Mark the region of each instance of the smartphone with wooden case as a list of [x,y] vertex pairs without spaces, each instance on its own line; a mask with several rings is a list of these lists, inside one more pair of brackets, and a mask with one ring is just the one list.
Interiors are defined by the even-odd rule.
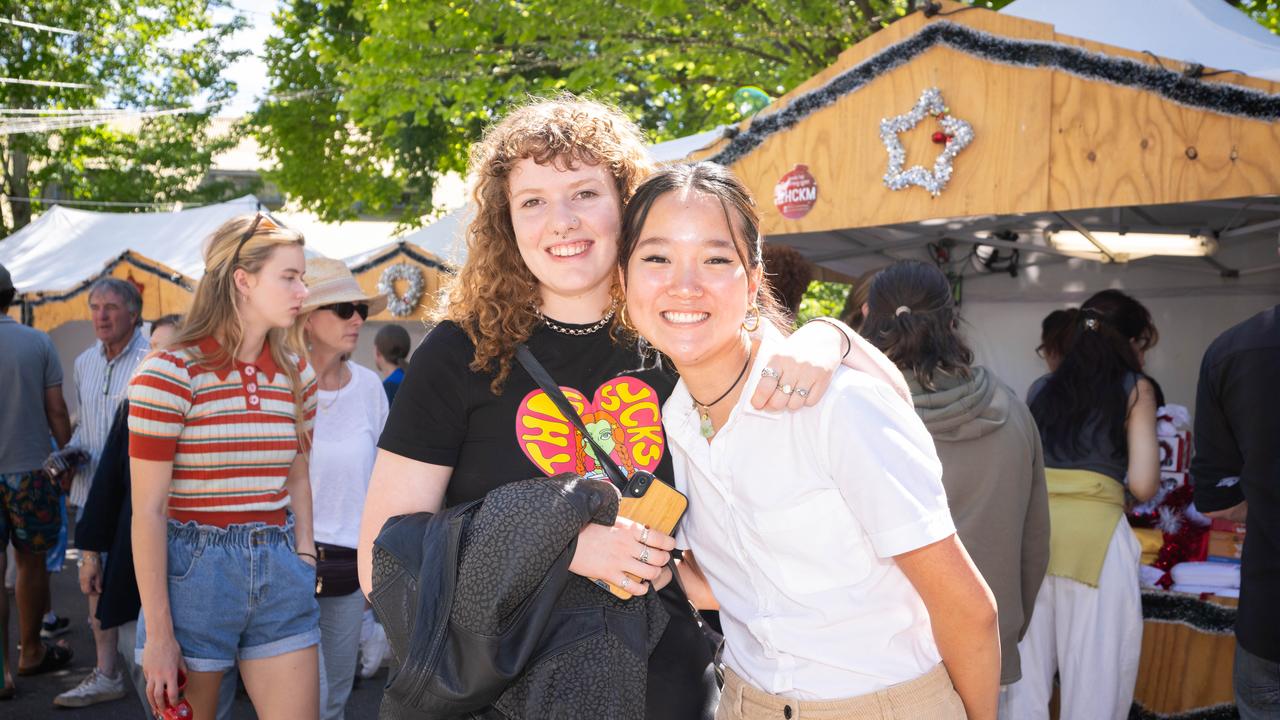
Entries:
[[[622,492],[618,515],[644,525],[663,534],[672,535],[688,504],[687,497],[648,472],[636,471]],[[634,595],[606,581],[596,579],[596,583],[621,599],[630,599]],[[643,582],[640,578],[627,574],[633,583]]]

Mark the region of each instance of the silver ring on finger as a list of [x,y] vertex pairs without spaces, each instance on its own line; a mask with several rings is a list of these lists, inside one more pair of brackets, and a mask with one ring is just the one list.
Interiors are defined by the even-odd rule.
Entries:
[[650,557],[650,549],[647,545],[643,550],[638,559],[641,562],[647,565]]
[[771,367],[767,366],[761,370],[760,374],[762,378],[770,378],[777,379],[781,376],[778,371]]
[[647,540],[649,536],[650,532],[650,528],[647,526],[645,526],[642,531],[639,538],[639,542],[643,544],[647,544]]
[[778,389],[782,394],[787,395],[792,394],[794,390],[792,385],[786,383],[782,383]]
[[807,398],[810,393],[810,390],[806,388],[798,388],[795,390],[795,394],[802,398]]
[[619,586],[623,591],[628,591],[629,587],[631,583],[630,579],[624,576]]

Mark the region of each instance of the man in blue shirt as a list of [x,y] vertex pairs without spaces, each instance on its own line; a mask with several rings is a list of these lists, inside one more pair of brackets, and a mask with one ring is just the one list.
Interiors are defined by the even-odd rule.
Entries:
[[[59,448],[67,444],[71,434],[67,408],[62,393],[63,374],[57,353],[49,335],[16,322],[8,313],[17,292],[7,269],[0,265],[0,386],[5,389],[0,395],[0,445],[0,577],[5,569],[4,548],[13,542],[18,571],[16,591],[22,651],[16,666],[18,675],[30,675],[57,670],[69,664],[72,655],[67,648],[42,642],[40,634],[44,605],[50,589],[45,554],[57,541],[61,526],[60,492],[54,480],[41,468],[55,440]],[[13,696],[15,689],[10,639],[7,635],[9,608],[7,594],[0,592],[0,650],[3,654],[4,675],[0,698]]]

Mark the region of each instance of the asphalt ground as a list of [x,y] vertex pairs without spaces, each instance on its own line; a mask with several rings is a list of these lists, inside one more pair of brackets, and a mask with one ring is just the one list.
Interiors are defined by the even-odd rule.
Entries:
[[[76,686],[93,668],[95,655],[92,633],[87,623],[88,607],[86,598],[80,593],[74,554],[73,550],[62,572],[51,576],[52,605],[57,615],[71,618],[69,632],[58,638],[74,651],[73,661],[68,668],[49,674],[31,677],[17,677],[17,698],[0,702],[0,717],[4,720],[41,720],[45,718],[56,718],[68,720],[149,720],[151,714],[142,707],[126,675],[127,695],[121,699],[84,708],[68,709],[55,706],[52,702],[55,696]],[[346,719],[351,720],[376,719],[387,672],[384,667],[370,680],[358,680],[346,707]],[[256,717],[249,699],[241,687],[232,712],[235,720],[248,720]],[[10,603],[9,636],[15,643],[18,639],[16,603],[11,591],[7,591]]]

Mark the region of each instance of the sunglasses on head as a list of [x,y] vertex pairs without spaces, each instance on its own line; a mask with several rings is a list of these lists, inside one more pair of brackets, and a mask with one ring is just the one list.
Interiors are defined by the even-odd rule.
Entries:
[[278,227],[266,213],[259,211],[255,216],[247,231],[240,238],[236,249],[234,253],[231,268],[236,268],[239,263],[239,259],[241,251],[245,245],[256,233],[260,226],[264,226],[269,229]]
[[332,311],[340,320],[349,320],[354,314],[358,313],[362,320],[367,320],[369,312],[369,304],[361,302],[343,302],[320,306],[318,309]]

